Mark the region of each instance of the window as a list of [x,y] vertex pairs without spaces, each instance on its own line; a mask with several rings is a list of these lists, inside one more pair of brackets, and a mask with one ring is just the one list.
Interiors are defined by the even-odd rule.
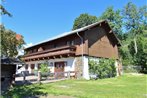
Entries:
[[67,45],[70,45],[70,41],[67,41]]
[[71,45],[74,45],[74,40],[72,40],[71,43]]
[[39,67],[36,69],[40,69],[41,62],[40,64],[39,62],[37,67]]
[[58,47],[56,46],[58,45],[54,44],[54,48]]
[[74,45],[74,43],[75,45],[74,40],[70,41],[67,41],[67,45]]
[[36,65],[32,64],[31,65],[31,69],[34,69],[34,66]]
[[41,46],[38,50],[38,52],[41,51],[43,51],[43,48]]
[[33,52],[37,52],[37,48],[36,50],[35,48]]

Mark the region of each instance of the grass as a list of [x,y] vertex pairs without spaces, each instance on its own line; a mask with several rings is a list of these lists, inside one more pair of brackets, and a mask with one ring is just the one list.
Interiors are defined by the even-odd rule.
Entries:
[[20,86],[17,86],[10,90],[5,96],[14,96],[14,98],[23,98],[24,96],[43,95],[53,94],[54,95],[62,95],[73,96],[77,98],[147,98],[147,75],[135,75],[125,74],[125,75],[118,77],[106,79],[96,80],[88,80],[90,81],[84,80],[67,80],[54,83],[42,84],[36,84]]

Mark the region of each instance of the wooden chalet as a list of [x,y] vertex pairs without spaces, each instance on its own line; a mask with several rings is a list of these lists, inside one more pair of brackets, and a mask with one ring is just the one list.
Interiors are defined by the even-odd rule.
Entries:
[[45,62],[43,61],[48,61],[51,72],[55,72],[72,71],[81,71],[82,75],[85,79],[89,79],[89,72],[88,59],[89,57],[98,58],[112,58],[117,60],[119,59],[118,48],[120,45],[120,43],[118,39],[115,35],[113,31],[110,27],[107,20],[102,21],[92,24],[84,27],[73,31],[64,33],[55,37],[49,39],[38,43],[25,49],[26,54],[25,54],[24,58],[23,58],[26,63],[25,69],[30,71],[28,72],[33,73],[34,69],[38,69],[41,63]]

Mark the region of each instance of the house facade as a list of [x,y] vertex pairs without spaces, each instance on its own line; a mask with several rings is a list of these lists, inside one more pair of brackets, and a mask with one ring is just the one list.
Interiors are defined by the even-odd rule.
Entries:
[[[116,60],[117,61],[119,59],[118,48],[120,45],[119,41],[110,27],[107,21],[105,20],[84,27],[70,32],[67,32],[53,38],[38,43],[25,49],[26,54],[25,55],[23,59],[24,60],[26,64],[25,66],[25,70],[29,70],[30,73],[33,73],[33,71],[39,69],[41,63],[43,63],[46,61],[48,62],[49,66],[51,72],[59,72],[72,71],[76,71],[81,72],[83,78],[88,79],[89,79],[89,69],[88,62],[89,57],[98,58],[112,58]],[[116,61],[116,66],[117,66],[117,62]]]

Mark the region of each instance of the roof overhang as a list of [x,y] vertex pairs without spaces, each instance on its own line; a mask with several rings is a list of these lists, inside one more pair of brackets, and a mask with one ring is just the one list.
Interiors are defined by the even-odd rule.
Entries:
[[[93,27],[100,24],[101,25],[103,23],[107,23],[110,29],[111,30],[112,30],[110,26],[107,20],[103,20],[98,22],[97,22],[89,25],[75,30],[68,32],[63,33],[57,36],[43,41],[35,44],[26,48],[25,49],[25,50],[39,45],[52,41],[60,38],[65,37],[70,35],[75,34],[78,32],[80,32],[88,30]],[[111,32],[113,33],[115,38],[117,42],[117,45],[120,46],[121,45],[119,40],[116,36],[113,31]]]

